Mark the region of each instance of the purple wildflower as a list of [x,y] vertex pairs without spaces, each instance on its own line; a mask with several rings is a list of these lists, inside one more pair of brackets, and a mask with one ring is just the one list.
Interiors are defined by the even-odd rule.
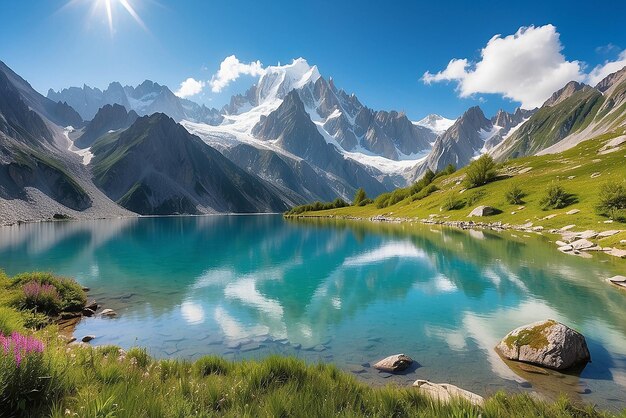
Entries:
[[13,332],[10,336],[5,336],[0,332],[0,348],[1,346],[3,351],[1,354],[13,356],[17,366],[19,367],[24,357],[36,353],[42,353],[44,349],[44,345],[43,342],[33,337],[23,335],[17,332]]
[[28,299],[37,300],[43,298],[58,299],[59,297],[57,289],[53,285],[47,284],[42,284],[36,281],[30,281],[23,286],[24,293]]

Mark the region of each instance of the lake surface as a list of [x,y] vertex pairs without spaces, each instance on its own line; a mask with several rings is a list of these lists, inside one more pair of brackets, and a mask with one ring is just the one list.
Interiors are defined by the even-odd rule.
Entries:
[[[90,318],[80,322],[75,335],[96,334],[95,344],[116,344],[126,348],[137,345],[145,347],[156,357],[196,358],[205,354],[219,354],[231,359],[260,358],[272,354],[294,355],[311,362],[331,362],[372,384],[409,384],[419,377],[437,382],[449,382],[486,396],[498,390],[534,391],[549,397],[564,390],[572,397],[614,410],[626,407],[626,293],[606,284],[603,279],[624,271],[624,264],[607,258],[584,259],[559,253],[545,238],[512,233],[472,232],[421,225],[390,225],[312,221],[302,222],[284,221],[281,216],[208,216],[128,219],[30,224],[0,228],[0,265],[9,275],[31,270],[45,270],[72,277],[91,289],[90,297],[119,314],[117,319]],[[505,334],[519,325],[548,318],[557,319],[586,335],[593,361],[577,376],[557,375],[545,376],[528,374],[502,361],[493,348]],[[403,351],[420,364],[403,375],[389,376],[367,366],[382,358]]]

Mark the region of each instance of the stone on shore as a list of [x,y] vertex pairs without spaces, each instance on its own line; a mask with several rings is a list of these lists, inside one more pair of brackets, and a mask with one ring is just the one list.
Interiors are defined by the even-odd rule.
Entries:
[[586,239],[580,239],[571,243],[572,248],[575,250],[584,250],[590,248],[595,247],[595,244],[593,242],[589,241]]
[[469,217],[478,217],[494,215],[497,211],[493,207],[487,206],[478,206],[472,210],[468,216]]
[[396,354],[383,359],[374,364],[373,367],[378,370],[391,373],[400,372],[408,368],[414,361],[408,356],[404,354]]
[[453,400],[458,399],[463,399],[469,401],[471,404],[482,407],[484,404],[484,398],[476,394],[447,383],[443,383],[439,384],[430,382],[426,380],[416,380],[413,384],[420,392],[428,396],[434,400],[443,403],[449,403]]
[[554,320],[544,320],[520,327],[512,331],[500,342],[496,348],[503,356],[511,360],[529,363],[556,370],[564,370],[590,361],[590,354],[584,336],[576,331]]
[[610,283],[623,288],[626,288],[626,276],[618,275],[607,279]]

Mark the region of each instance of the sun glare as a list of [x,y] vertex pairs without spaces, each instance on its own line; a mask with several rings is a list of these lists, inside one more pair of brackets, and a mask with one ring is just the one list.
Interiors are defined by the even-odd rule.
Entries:
[[109,31],[112,36],[115,32],[115,16],[120,12],[126,12],[143,30],[148,31],[147,27],[133,6],[133,1],[129,0],[70,0],[63,8],[75,5],[81,3],[90,3],[90,18],[103,17],[106,21]]

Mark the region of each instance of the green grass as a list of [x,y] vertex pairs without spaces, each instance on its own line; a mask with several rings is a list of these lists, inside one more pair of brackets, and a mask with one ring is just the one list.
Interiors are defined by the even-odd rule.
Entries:
[[[593,229],[599,231],[613,229],[626,230],[626,224],[618,222],[607,224],[603,222],[609,219],[598,212],[597,208],[600,201],[600,186],[610,181],[622,184],[626,178],[626,145],[622,145],[618,151],[600,155],[599,150],[607,141],[624,133],[623,129],[584,142],[571,149],[559,154],[527,157],[509,161],[498,166],[499,177],[495,180],[479,187],[467,190],[462,183],[466,169],[435,179],[431,185],[439,189],[418,200],[415,195],[409,195],[401,201],[388,207],[377,208],[376,204],[305,213],[300,216],[359,217],[368,218],[380,215],[399,218],[415,218],[424,219],[434,215],[437,219],[447,221],[463,221],[476,220],[514,225],[521,225],[531,222],[536,226],[543,226],[545,230],[556,229],[572,224],[576,225],[575,230]],[[541,203],[550,184],[560,184],[575,202],[564,208],[543,210]],[[469,213],[477,204],[491,206],[502,212],[483,218],[467,218]],[[626,249],[620,241],[626,239],[626,231],[600,241],[600,245]],[[523,189],[523,204],[511,204],[506,194],[516,185]],[[479,200],[474,200],[472,194],[478,191],[483,192]],[[565,213],[572,209],[579,209],[579,213],[571,215]],[[455,199],[463,202],[450,206]],[[598,177],[592,178],[593,173],[599,173]],[[546,219],[550,214],[556,216]]]
[[264,417],[316,416],[363,417],[604,417],[614,416],[589,405],[576,405],[564,397],[555,402],[544,402],[528,395],[498,393],[487,399],[482,409],[459,399],[447,404],[437,403],[410,387],[371,387],[329,364],[307,364],[301,360],[289,357],[274,356],[258,361],[231,361],[215,356],[204,357],[194,362],[183,360],[156,360],[141,348],[132,348],[126,352],[114,346],[68,346],[58,334],[56,326],[51,325],[41,330],[29,330],[26,324],[30,314],[13,304],[22,282],[34,279],[59,285],[59,294],[65,281],[48,274],[31,273],[11,278],[0,272],[0,331],[5,334],[14,331],[34,335],[45,343],[45,352],[24,359],[18,370],[12,359],[0,352],[0,416],[105,417],[187,417],[191,416]]

